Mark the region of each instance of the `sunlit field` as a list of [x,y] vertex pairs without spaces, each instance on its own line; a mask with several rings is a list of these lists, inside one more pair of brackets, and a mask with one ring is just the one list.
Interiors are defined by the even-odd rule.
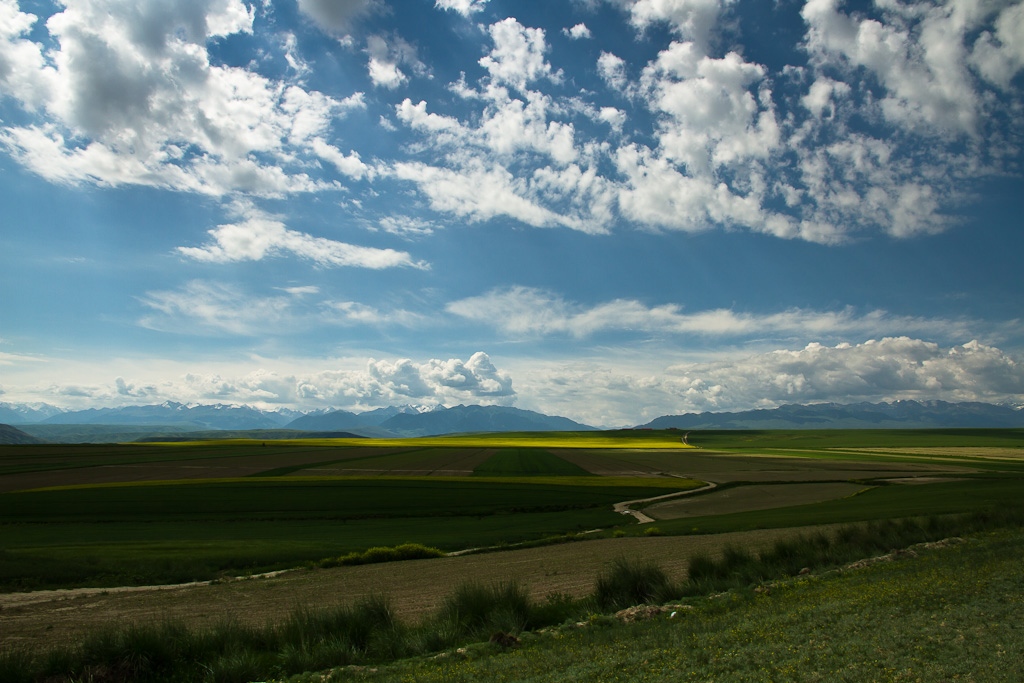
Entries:
[[[63,612],[59,601],[22,592],[45,588],[76,588],[98,614],[136,613],[151,592],[121,593],[123,587],[200,582],[209,594],[200,598],[196,588],[179,588],[174,605],[196,605],[185,612],[207,624],[211,606],[224,599],[242,609],[250,600],[261,600],[260,619],[281,618],[331,585],[337,588],[327,602],[352,607],[357,571],[372,569],[373,594],[387,594],[412,580],[431,606],[453,588],[451,570],[415,572],[416,580],[389,566],[349,567],[345,565],[450,555],[417,563],[466,562],[480,552],[501,553],[457,573],[465,581],[526,560],[537,585],[522,588],[531,601],[563,592],[563,607],[536,607],[549,617],[560,609],[596,610],[586,599],[595,576],[617,557],[658,557],[670,570],[667,581],[685,580],[703,555],[738,561],[718,538],[743,538],[744,549],[766,548],[817,528],[831,534],[845,525],[909,522],[873,540],[879,549],[943,535],[943,529],[972,529],[1011,524],[1024,515],[1024,465],[1020,430],[894,433],[889,443],[877,432],[790,433],[780,432],[689,433],[685,445],[679,432],[622,431],[599,434],[523,434],[399,440],[226,441],[66,446],[15,446],[0,448],[0,585],[17,607],[28,641],[45,635],[45,619],[57,618],[70,639],[106,624]],[[808,543],[802,563],[831,562],[861,553],[841,540]],[[273,601],[243,587],[235,578],[291,570]],[[468,632],[437,641],[436,648],[475,636]],[[810,556],[833,543],[837,549],[815,560]],[[615,512],[625,500],[638,517]],[[480,675],[476,668],[458,666],[469,677]],[[407,645],[409,654],[435,646]],[[774,673],[791,670],[781,661]]]

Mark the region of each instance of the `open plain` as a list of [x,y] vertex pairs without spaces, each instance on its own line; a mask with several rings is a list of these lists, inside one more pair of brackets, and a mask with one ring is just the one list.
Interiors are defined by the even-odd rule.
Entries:
[[[1024,435],[1017,429],[946,435],[896,434],[887,446],[883,434],[854,432],[691,434],[686,445],[675,432],[493,435],[388,441],[336,440],[297,443],[248,441],[92,446],[20,446],[0,450],[0,648],[44,649],[53,642],[73,643],[107,627],[169,620],[201,628],[229,621],[254,625],[282,621],[298,609],[353,605],[372,596],[388,596],[398,618],[412,622],[434,613],[462,582],[517,582],[538,602],[556,595],[577,598],[593,593],[596,580],[618,557],[638,558],[658,564],[673,580],[683,580],[694,557],[719,558],[728,546],[756,552],[784,539],[859,521],[954,514],[1021,507],[1024,496]],[[356,566],[331,566],[331,558],[406,542],[440,548],[448,557]],[[624,501],[651,524],[612,511]]]

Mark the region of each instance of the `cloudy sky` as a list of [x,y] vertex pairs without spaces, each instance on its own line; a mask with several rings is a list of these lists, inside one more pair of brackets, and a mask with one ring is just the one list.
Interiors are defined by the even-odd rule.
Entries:
[[931,399],[1024,403],[1024,152],[1024,3],[1001,0],[536,0],[184,0],[0,0],[0,402],[42,402],[72,408],[163,402],[244,403],[265,407],[366,409],[389,404],[501,404],[559,414],[599,426],[635,424],[663,414],[828,401]]

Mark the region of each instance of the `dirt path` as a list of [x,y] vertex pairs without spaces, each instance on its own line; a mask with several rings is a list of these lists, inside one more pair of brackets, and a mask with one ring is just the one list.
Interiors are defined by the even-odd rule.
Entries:
[[637,510],[632,510],[631,506],[641,504],[672,499],[705,491],[716,488],[717,484],[713,482],[709,482],[708,484],[700,488],[683,491],[674,492],[649,498],[637,499],[616,503],[613,507],[614,511],[621,514],[633,516],[641,524],[649,523],[656,521],[642,512]]
[[528,589],[535,599],[542,600],[554,592],[580,596],[591,592],[597,577],[618,556],[654,561],[675,578],[684,578],[689,558],[699,553],[716,554],[729,544],[755,550],[815,528],[799,528],[700,536],[603,539],[496,553],[318,570],[299,570],[266,578],[187,586],[0,594],[0,648],[15,645],[41,649],[57,643],[73,643],[102,627],[178,619],[196,627],[231,619],[247,623],[263,623],[282,619],[297,608],[349,604],[361,598],[382,593],[389,596],[396,611],[404,619],[415,620],[435,610],[457,585],[468,580],[495,582],[515,580]]

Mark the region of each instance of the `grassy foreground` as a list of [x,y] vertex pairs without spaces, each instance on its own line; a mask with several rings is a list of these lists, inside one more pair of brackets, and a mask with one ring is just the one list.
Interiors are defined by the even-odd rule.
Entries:
[[856,570],[804,576],[772,584],[768,592],[741,590],[689,601],[693,609],[680,608],[640,623],[625,624],[610,617],[591,618],[584,627],[565,627],[539,635],[524,634],[518,648],[506,649],[494,644],[480,644],[445,657],[412,660],[372,670],[351,668],[290,678],[291,683],[331,682],[341,680],[443,682],[476,681],[527,682],[552,680],[638,682],[667,681],[945,681],[1008,682],[1020,680],[1020,662],[1024,660],[1024,631],[1018,619],[1024,604],[1024,576],[1019,569],[1024,547],[1024,534],[1019,530],[986,534],[940,550],[920,551],[917,557],[871,565]]
[[[1016,620],[1024,589],[1018,561],[1024,545],[1021,514],[1010,512],[870,523],[777,543],[757,556],[739,548],[726,548],[721,557],[698,556],[691,559],[688,579],[675,583],[656,565],[622,557],[599,578],[592,595],[579,599],[557,595],[537,603],[517,584],[486,585],[471,581],[458,586],[435,613],[415,625],[401,622],[385,597],[368,598],[352,606],[298,611],[283,621],[254,627],[228,622],[200,629],[169,621],[95,630],[81,644],[58,646],[46,653],[15,649],[0,654],[0,680],[12,683],[76,683],[202,681],[213,683],[246,683],[302,672],[287,680],[307,683],[364,678],[383,681],[698,680],[874,681],[879,680],[1016,680],[1001,675],[1000,662],[1015,663],[1024,652],[1024,639]],[[947,547],[898,553],[889,549],[949,536],[954,532],[974,532],[970,540]],[[646,604],[638,612],[652,621],[627,627],[617,609]],[[891,561],[885,565],[861,562],[838,573],[833,568],[882,553]]]

